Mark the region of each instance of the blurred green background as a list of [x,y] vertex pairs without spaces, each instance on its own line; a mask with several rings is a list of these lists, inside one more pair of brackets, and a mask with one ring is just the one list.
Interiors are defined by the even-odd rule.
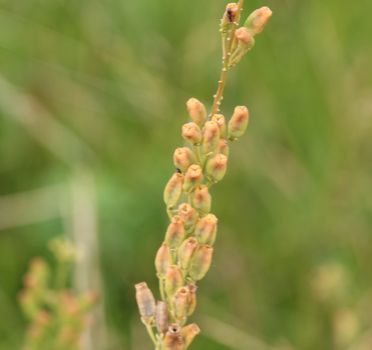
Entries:
[[[16,300],[28,262],[34,256],[48,256],[47,241],[63,233],[72,237],[86,253],[76,268],[75,287],[96,288],[102,294],[102,305],[96,313],[94,344],[85,348],[94,350],[150,349],[151,345],[139,320],[134,299],[133,283],[145,280],[156,291],[153,257],[162,239],[167,222],[162,196],[163,188],[173,170],[171,156],[175,147],[181,145],[180,128],[187,118],[183,104],[192,95],[210,104],[220,69],[219,22],[226,1],[116,0],[0,0],[0,350],[20,349],[25,323]],[[232,147],[229,171],[223,182],[213,189],[213,210],[221,222],[213,267],[199,289],[199,306],[194,319],[204,330],[192,349],[231,349],[372,350],[372,28],[370,23],[371,1],[345,1],[256,0],[246,2],[245,15],[258,6],[269,5],[275,13],[265,31],[257,39],[256,47],[230,76],[222,112],[228,116],[236,104],[247,104],[252,112],[249,133]]]

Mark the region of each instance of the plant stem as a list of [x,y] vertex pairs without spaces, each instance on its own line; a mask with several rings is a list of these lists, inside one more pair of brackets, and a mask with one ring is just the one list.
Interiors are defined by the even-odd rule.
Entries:
[[146,328],[148,333],[156,348],[158,347],[158,343],[152,328],[151,325],[148,324],[144,322]]
[[220,109],[221,102],[223,98],[223,94],[227,79],[228,75],[229,66],[229,62],[231,54],[231,51],[234,45],[233,44],[235,36],[234,36],[236,28],[237,28],[240,17],[240,12],[242,9],[245,0],[240,0],[238,4],[238,10],[239,16],[233,24],[229,34],[226,39],[223,39],[223,61],[220,76],[218,83],[218,87],[215,96],[214,94],[214,99],[210,115],[211,116],[217,113]]

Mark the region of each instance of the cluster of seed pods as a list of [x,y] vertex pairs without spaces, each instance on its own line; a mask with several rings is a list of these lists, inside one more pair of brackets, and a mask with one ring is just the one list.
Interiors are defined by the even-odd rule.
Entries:
[[164,198],[170,222],[165,234],[165,238],[156,255],[155,265],[160,287],[161,300],[156,302],[152,293],[145,282],[136,285],[136,296],[142,320],[151,332],[155,329],[153,336],[158,349],[165,350],[183,350],[188,348],[194,338],[200,331],[198,326],[194,323],[186,325],[188,317],[192,315],[196,306],[197,282],[203,278],[209,270],[212,260],[214,243],[216,238],[218,219],[211,211],[212,200],[209,189],[214,184],[220,181],[226,173],[229,153],[228,141],[232,141],[243,135],[248,125],[249,116],[248,109],[243,106],[237,106],[227,124],[223,115],[217,114],[208,117],[205,106],[198,99],[192,98],[186,104],[191,121],[182,126],[182,136],[185,141],[185,145],[175,150],[173,157],[175,172],[166,184],[164,192]]
[[218,219],[211,211],[212,200],[209,190],[211,186],[222,180],[226,173],[229,154],[229,141],[233,141],[243,135],[248,125],[249,117],[248,109],[243,106],[236,106],[228,123],[219,111],[228,71],[237,64],[254,45],[256,35],[262,31],[272,14],[268,7],[261,7],[250,14],[243,26],[239,27],[240,14],[244,0],[227,4],[220,26],[223,56],[221,73],[217,91],[214,97],[211,115],[208,116],[205,106],[197,99],[191,98],[186,104],[191,121],[182,126],[182,136],[185,142],[185,146],[176,149],[173,156],[174,165],[176,170],[167,183],[164,192],[164,197],[170,222],[166,232],[164,241],[156,254],[155,265],[159,280],[161,301],[156,301],[145,281],[136,285],[136,296],[141,317],[157,350],[186,350],[200,331],[195,323],[187,324],[188,317],[192,315],[196,306],[197,283],[205,276],[211,265],[217,230]]
[[24,279],[24,288],[19,297],[22,308],[30,323],[27,332],[23,350],[59,349],[68,350],[77,350],[81,349],[81,337],[87,325],[89,311],[97,303],[97,295],[93,292],[89,292],[82,294],[76,294],[65,288],[58,289],[53,286],[53,276],[47,263],[42,258],[36,258],[30,263],[30,268]]

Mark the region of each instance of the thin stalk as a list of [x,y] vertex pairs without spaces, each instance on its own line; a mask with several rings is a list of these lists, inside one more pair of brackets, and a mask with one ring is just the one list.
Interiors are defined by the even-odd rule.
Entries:
[[230,57],[234,42],[234,35],[237,28],[240,17],[240,13],[244,4],[244,0],[240,0],[238,4],[238,10],[239,16],[233,24],[229,34],[224,40],[224,34],[222,39],[223,43],[223,62],[219,80],[218,82],[218,86],[215,96],[214,94],[214,99],[210,115],[211,116],[215,114],[219,111],[222,99],[223,99],[223,94],[227,79],[228,75]]
[[148,333],[156,348],[158,346],[158,342],[155,336],[153,329],[150,324],[144,323]]

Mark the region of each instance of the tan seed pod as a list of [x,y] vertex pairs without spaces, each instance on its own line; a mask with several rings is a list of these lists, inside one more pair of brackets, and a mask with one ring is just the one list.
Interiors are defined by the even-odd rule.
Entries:
[[186,192],[190,192],[197,185],[202,181],[203,177],[203,173],[202,169],[199,165],[195,164],[193,164],[188,168],[186,172],[183,186],[183,190]]
[[165,236],[165,241],[171,249],[172,248],[177,248],[182,242],[183,241],[186,234],[184,220],[180,215],[177,215],[173,216],[169,225],[168,226]]
[[168,182],[165,187],[164,194],[164,202],[166,203],[167,207],[171,207],[175,205],[178,201],[181,195],[184,178],[184,176],[177,172],[172,175],[172,176]]
[[189,298],[188,302],[187,315],[190,316],[194,313],[197,303],[197,296],[196,298],[197,286],[193,283],[189,283],[187,287],[189,290]]
[[155,260],[155,265],[158,277],[160,278],[164,278],[166,273],[167,272],[170,265],[172,265],[172,259],[170,249],[167,243],[163,243],[159,249],[158,249]]
[[223,139],[220,139],[219,144],[217,149],[217,153],[219,153],[225,155],[227,158],[229,155],[229,146],[227,141]]
[[230,140],[234,140],[239,137],[243,135],[246,130],[248,126],[249,118],[249,112],[246,106],[238,106],[234,108],[234,112],[228,124],[228,136]]
[[250,14],[248,18],[244,24],[245,27],[251,31],[253,35],[255,35],[261,32],[262,32],[268,21],[272,15],[272,13],[271,9],[265,6],[258,9],[257,9]]
[[203,103],[201,103],[198,99],[194,98],[190,98],[186,103],[186,105],[189,115],[193,122],[194,122],[200,126],[202,126],[206,120],[207,116],[207,112],[205,107]]
[[195,337],[200,333],[200,329],[198,325],[194,323],[192,324],[190,324],[182,328],[180,333],[183,338],[185,342],[185,349],[187,349],[191,344]]
[[198,246],[198,242],[195,237],[190,237],[184,241],[181,245],[178,252],[179,260],[180,265],[182,269],[187,270],[191,259],[192,255],[197,247]]
[[195,235],[197,239],[200,244],[204,244],[213,245],[215,241],[216,237],[218,220],[216,216],[213,214],[209,214],[198,220],[198,221],[195,228]]
[[195,162],[195,158],[193,152],[187,147],[182,147],[176,149],[173,156],[173,159],[175,167],[179,169],[184,173],[186,172],[190,165],[194,163]]
[[205,214],[209,213],[211,209],[211,204],[212,200],[211,195],[210,195],[208,186],[204,185],[199,185],[201,186],[196,187],[193,193],[192,194],[192,203],[195,209],[196,209],[204,215]]
[[195,281],[197,281],[203,278],[209,270],[212,260],[213,251],[213,247],[206,245],[202,245],[197,248],[192,257],[189,270],[189,274],[191,278]]
[[186,319],[187,315],[187,311],[189,299],[189,289],[186,287],[180,287],[176,292],[173,297],[173,305],[174,315],[176,319],[177,320],[181,322]]
[[199,145],[202,139],[202,136],[201,131],[199,127],[196,123],[192,122],[191,122],[184,124],[182,128],[182,137],[189,142],[194,145]]
[[179,205],[178,210],[178,214],[184,222],[185,226],[186,229],[194,226],[198,218],[198,215],[196,211],[190,204],[186,203],[183,203]]
[[183,276],[182,272],[179,266],[175,265],[171,265],[169,268],[165,277],[165,290],[168,296],[171,297],[183,284],[184,283]]
[[144,322],[148,324],[152,322],[154,316],[155,310],[155,299],[151,291],[145,282],[142,282],[135,285],[136,293],[136,298],[139,310],[139,312],[143,321]]
[[202,148],[205,155],[207,155],[215,152],[218,146],[220,138],[220,132],[218,124],[214,121],[208,121],[207,123],[206,121],[203,131],[203,137]]
[[220,133],[220,137],[222,138],[226,138],[226,126],[225,117],[221,114],[214,114],[211,119],[212,121],[216,122],[219,128]]
[[224,176],[225,176],[227,168],[227,158],[225,155],[221,154],[216,154],[215,156],[208,160],[206,167],[206,172],[207,176],[213,180],[215,182],[221,181]]
[[179,325],[175,324],[171,324],[173,325],[170,325],[166,334],[165,335],[163,342],[163,349],[166,350],[185,350],[185,343],[183,338],[180,333],[181,329]]
[[157,329],[159,333],[163,333],[167,332],[169,325],[169,319],[168,310],[166,302],[162,301],[158,301],[156,305],[155,316],[155,321]]

